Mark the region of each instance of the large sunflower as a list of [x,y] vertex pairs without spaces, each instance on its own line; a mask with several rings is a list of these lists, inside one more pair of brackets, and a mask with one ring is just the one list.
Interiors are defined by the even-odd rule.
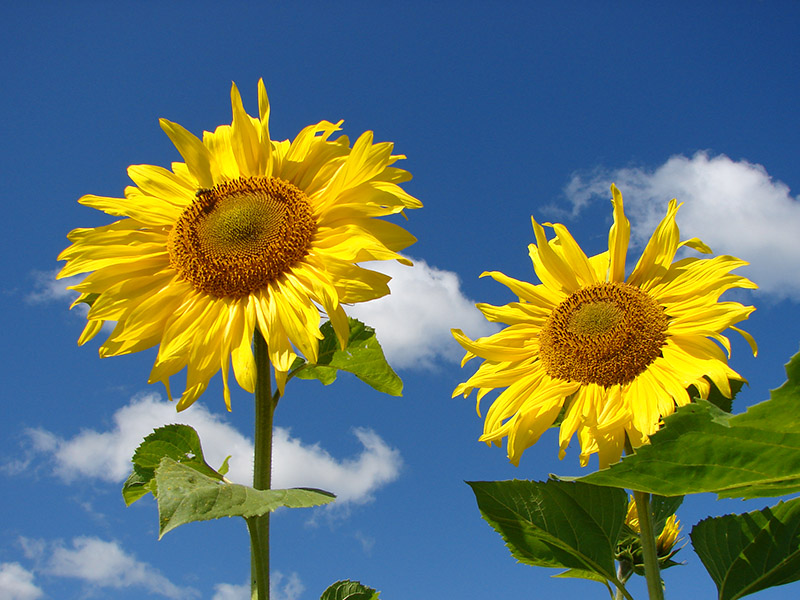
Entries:
[[481,398],[492,389],[504,388],[487,413],[481,441],[498,444],[508,436],[508,458],[517,466],[521,456],[561,414],[559,442],[561,459],[576,431],[581,445],[581,465],[587,465],[591,453],[598,453],[601,468],[619,459],[627,439],[633,448],[643,445],[660,426],[661,419],[691,400],[687,389],[692,386],[706,399],[713,383],[727,398],[731,396],[729,380],[744,380],[727,365],[726,356],[716,341],[730,354],[730,342],[722,333],[729,328],[743,335],[756,353],[754,338],[733,325],[746,318],[755,308],[735,302],[718,302],[722,293],[731,288],[756,288],[754,282],[729,272],[748,263],[728,255],[707,259],[692,257],[672,262],[682,245],[707,254],[712,251],[696,238],[681,243],[675,217],[680,205],[672,199],[665,217],[657,227],[632,273],[624,278],[630,229],[619,190],[611,185],[614,222],[609,233],[609,251],[588,258],[563,225],[544,223],[555,231],[556,237],[548,242],[544,228],[532,218],[536,242],[528,248],[540,286],[517,280],[498,272],[482,273],[509,287],[520,300],[503,306],[477,305],[488,320],[508,324],[500,333],[473,341],[456,329],[452,334],[467,351],[461,366],[475,356],[485,359],[474,375],[455,389],[453,396],[478,390],[478,413]]
[[101,357],[126,354],[159,345],[158,354],[148,381],[162,381],[169,388],[169,377],[187,367],[185,390],[176,408],[183,410],[203,393],[212,375],[222,369],[226,404],[230,410],[229,364],[240,386],[252,393],[255,383],[255,365],[251,344],[256,328],[264,335],[280,391],[298,351],[312,363],[317,359],[321,310],[329,317],[342,347],[348,338],[349,323],[341,304],[367,301],[389,293],[388,276],[356,266],[357,262],[394,259],[411,264],[397,253],[416,240],[400,226],[375,218],[421,207],[421,203],[398,186],[411,178],[409,172],[389,166],[404,156],[392,154],[393,143],[373,143],[373,132],[364,132],[351,147],[346,136],[330,139],[342,123],[321,122],[304,128],[292,142],[271,140],[268,125],[270,107],[263,81],[258,82],[259,119],[247,115],[235,83],[231,90],[233,121],[198,139],[178,124],[163,119],[159,122],[186,162],[173,162],[171,171],[157,166],[133,165],[127,171],[135,186],[127,186],[124,199],[85,195],[78,202],[123,219],[105,226],[71,231],[68,237],[72,243],[58,258],[67,262],[58,277],[91,273],[72,288],[81,294],[77,301],[92,304],[79,345],[97,335],[106,320],[117,324],[100,350]]

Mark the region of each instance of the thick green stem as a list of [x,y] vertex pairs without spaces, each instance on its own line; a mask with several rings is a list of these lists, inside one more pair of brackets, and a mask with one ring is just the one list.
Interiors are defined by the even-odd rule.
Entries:
[[663,600],[664,597],[656,548],[656,541],[650,504],[650,495],[646,493],[633,491],[639,523],[641,548],[642,547],[646,581],[650,600]]
[[[255,425],[254,478],[253,487],[258,490],[269,490],[271,485],[273,416],[275,408],[271,387],[270,372],[270,364],[266,342],[257,328],[254,335],[254,351],[257,373],[255,396]],[[269,600],[269,512],[261,516],[247,519],[251,540],[251,598],[261,600]]]
[[257,600],[260,598],[269,597],[269,589],[268,570],[266,579],[258,576],[265,560],[268,566],[269,560],[269,548],[267,543],[266,556],[262,542],[259,538],[257,521],[256,517],[246,518],[251,544],[251,600]]

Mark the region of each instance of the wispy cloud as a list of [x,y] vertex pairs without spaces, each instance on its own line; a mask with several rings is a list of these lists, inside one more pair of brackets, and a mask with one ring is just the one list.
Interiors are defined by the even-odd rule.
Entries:
[[251,596],[251,589],[249,583],[238,585],[234,584],[222,583],[214,585],[214,594],[211,600],[250,600]]
[[279,572],[273,572],[270,576],[270,597],[274,600],[297,600],[305,589],[305,588],[296,572],[286,576]]
[[[199,402],[190,409],[176,416],[174,405],[151,393],[135,397],[125,406],[116,411],[112,419],[113,425],[106,431],[85,429],[71,438],[63,438],[45,429],[32,429],[27,431],[32,447],[32,457],[46,455],[51,462],[54,474],[69,483],[82,477],[117,483],[125,479],[130,471],[132,454],[143,438],[159,426],[176,422],[192,425],[200,435],[206,460],[213,466],[219,466],[227,455],[231,455],[228,479],[239,483],[250,484],[252,479],[253,442],[220,417],[210,412]],[[284,428],[274,428],[273,486],[277,488],[296,487],[315,487],[328,490],[338,495],[336,505],[369,502],[377,490],[398,478],[402,462],[399,451],[392,448],[372,430],[357,428],[352,432],[364,448],[356,457],[334,458],[318,444],[309,445],[294,437]],[[15,472],[22,470],[16,465]]]
[[740,273],[749,277],[759,284],[761,290],[778,298],[800,299],[800,201],[783,182],[773,180],[763,166],[745,161],[735,161],[724,155],[712,156],[705,152],[699,152],[691,157],[676,155],[655,169],[627,168],[574,175],[564,192],[577,213],[590,203],[610,198],[609,186],[614,181],[625,197],[626,210],[632,222],[632,240],[640,246],[644,244],[658,222],[664,216],[667,201],[673,198],[684,203],[677,217],[683,239],[699,237],[717,253],[734,255],[750,262]]
[[[305,588],[296,572],[286,576],[282,573],[273,571],[270,575],[270,598],[273,600],[298,600]],[[212,600],[250,600],[251,596],[250,583],[238,585],[223,583],[214,585],[214,595]]]
[[7,600],[36,600],[44,596],[44,592],[38,586],[34,584],[34,574],[26,569],[16,562],[11,562],[7,563],[0,563],[0,596]]
[[25,297],[26,302],[33,304],[40,304],[53,302],[70,303],[78,297],[78,293],[68,289],[69,286],[77,284],[83,277],[78,276],[59,280],[55,279],[60,269],[56,269],[51,271],[33,271],[31,275],[33,279],[33,288]]
[[391,294],[379,299],[349,307],[348,313],[374,328],[390,364],[399,368],[427,368],[439,361],[457,362],[463,357],[463,349],[455,342],[449,330],[454,327],[460,328],[473,338],[489,335],[497,331],[497,326],[487,322],[475,306],[475,302],[464,295],[457,273],[431,267],[424,260],[412,259],[415,263],[412,268],[395,262],[365,263],[365,267],[381,271],[393,277],[390,282]]
[[192,588],[177,586],[149,564],[139,561],[132,555],[126,552],[115,542],[105,541],[95,537],[75,537],[69,546],[62,541],[52,541],[21,539],[27,557],[36,561],[38,570],[50,576],[78,579],[92,589],[113,589],[134,588],[143,589],[153,594],[178,600],[198,597],[200,592]]

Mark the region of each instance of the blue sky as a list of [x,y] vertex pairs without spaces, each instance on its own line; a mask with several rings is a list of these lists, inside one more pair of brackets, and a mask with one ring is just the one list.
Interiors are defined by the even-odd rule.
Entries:
[[[605,597],[597,583],[551,579],[552,571],[517,565],[494,532],[481,519],[466,481],[580,473],[574,449],[559,463],[552,431],[526,453],[518,469],[508,464],[504,451],[477,443],[482,427],[472,399],[451,398],[451,390],[467,376],[448,328],[459,326],[475,337],[492,331],[472,307],[475,301],[499,304],[512,300],[504,287],[477,275],[495,269],[521,279],[534,280],[526,248],[533,238],[529,219],[565,222],[587,252],[602,251],[610,222],[608,185],[614,180],[624,194],[636,244],[646,238],[671,197],[686,202],[677,218],[684,238],[699,236],[718,253],[732,253],[753,263],[746,272],[762,289],[733,297],[758,308],[745,327],[760,343],[760,356],[753,360],[743,340],[734,340],[732,366],[751,381],[734,404],[738,412],[784,381],[783,364],[797,351],[800,292],[800,190],[798,93],[800,5],[795,2],[660,3],[444,2],[432,3],[139,3],[112,7],[101,2],[2,4],[2,205],[7,214],[2,239],[3,417],[0,426],[0,594],[13,598],[245,598],[249,564],[246,529],[237,519],[187,525],[157,541],[155,505],[150,498],[125,509],[119,491],[132,449],[151,428],[171,420],[196,424],[212,458],[233,454],[232,470],[246,480],[253,402],[241,389],[233,393],[233,413],[225,413],[218,377],[198,404],[176,417],[161,388],[145,383],[155,352],[99,361],[96,343],[77,348],[82,316],[66,310],[71,298],[52,278],[69,229],[105,224],[110,218],[76,203],[82,194],[121,196],[129,164],[167,165],[180,156],[158,126],[159,116],[178,122],[196,134],[230,121],[229,85],[235,80],[251,113],[256,112],[256,82],[263,76],[270,96],[272,138],[289,139],[310,122],[342,119],[351,138],[368,129],[409,158],[401,165],[415,175],[405,188],[426,204],[406,224],[419,241],[407,251],[417,267],[394,268],[393,296],[353,312],[372,324],[406,384],[403,398],[384,397],[348,376],[327,389],[314,382],[292,382],[276,414],[276,479],[287,485],[315,485],[336,491],[341,500],[331,509],[282,511],[273,518],[273,572],[278,600],[314,599],[337,578],[360,579],[389,599],[559,595],[564,598]],[[712,597],[714,586],[688,546],[679,555],[688,565],[665,572],[668,594]],[[759,508],[769,502],[718,502],[703,496],[687,500],[679,513],[685,533],[704,515]],[[782,598],[788,590],[779,588],[758,597]]]

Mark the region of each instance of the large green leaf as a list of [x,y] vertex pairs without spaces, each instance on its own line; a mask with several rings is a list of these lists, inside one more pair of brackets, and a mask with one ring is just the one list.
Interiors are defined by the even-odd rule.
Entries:
[[781,495],[800,491],[800,353],[786,365],[788,380],[781,388],[772,391],[771,399],[751,407],[743,414],[729,415],[708,402],[701,401],[682,407],[665,420],[665,426],[651,438],[650,444],[638,448],[635,454],[610,467],[579,479],[587,483],[639,490],[669,496],[703,492],[715,492],[721,497],[737,497],[748,498]]
[[259,516],[281,507],[301,508],[315,506],[331,502],[336,498],[333,494],[319,490],[302,488],[290,489],[258,490],[243,485],[221,482],[216,478],[207,476],[191,466],[180,463],[168,457],[164,457],[155,471],[160,532],[159,537],[178,526],[190,522],[235,516],[248,517]]
[[719,600],[734,600],[770,587],[786,584],[800,579],[800,498],[785,502],[781,502],[774,507],[739,515],[729,515],[706,519],[697,524],[690,534],[694,548],[717,586]]
[[616,578],[614,561],[617,542],[626,516],[628,497],[624,490],[560,481],[541,482],[515,480],[492,482],[468,482],[474,492],[483,518],[502,536],[513,556],[523,564],[568,569],[562,576],[578,577],[620,585]]
[[[159,428],[144,438],[132,457],[133,469],[123,486],[122,493],[127,506],[148,493],[155,492],[155,471],[164,457],[168,457],[216,480],[223,480],[223,475],[216,471],[205,462],[199,437],[192,427],[179,424],[171,424]],[[227,472],[227,458],[222,468]]]
[[345,580],[336,582],[327,588],[323,593],[320,600],[379,600],[379,592],[356,581]]
[[292,366],[290,375],[302,379],[317,379],[327,386],[336,380],[338,370],[351,373],[378,391],[395,396],[402,395],[403,382],[387,362],[373,329],[356,320],[351,318],[349,340],[346,348],[341,350],[333,328],[329,321],[323,324],[320,329],[323,336],[319,346],[319,354],[317,364],[310,364],[299,357]]

